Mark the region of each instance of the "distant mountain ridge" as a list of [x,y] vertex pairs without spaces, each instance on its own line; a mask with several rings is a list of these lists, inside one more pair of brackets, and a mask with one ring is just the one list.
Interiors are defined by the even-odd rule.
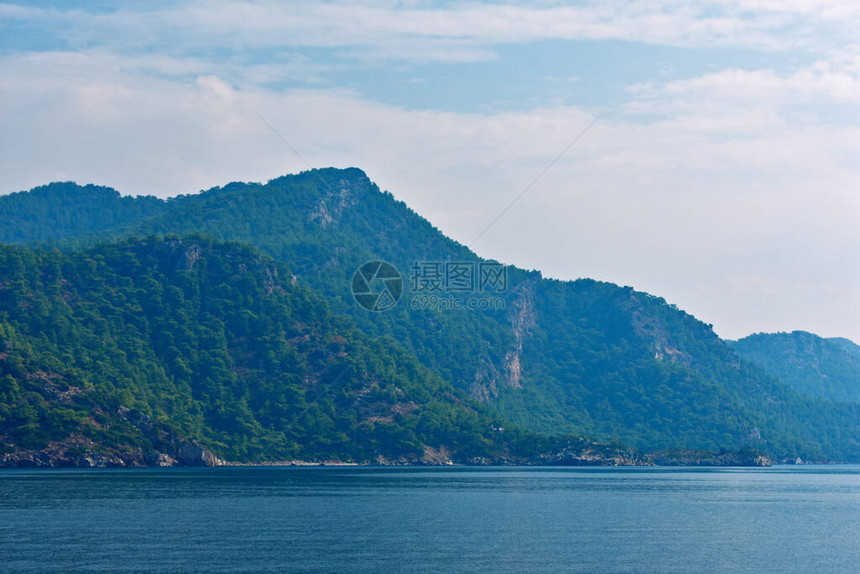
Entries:
[[96,233],[132,222],[138,221],[163,212],[169,203],[151,196],[143,197],[121,196],[119,192],[111,188],[93,185],[79,186],[71,182],[57,182],[35,188],[27,192],[17,192],[0,197],[0,243],[21,243],[63,239]]
[[814,396],[839,401],[860,402],[860,347],[848,339],[840,338],[826,339],[805,331],[794,331],[790,333],[757,333],[731,343],[737,353],[800,392]]
[[[362,333],[371,338],[388,337],[437,376],[480,403],[490,413],[525,429],[551,434],[576,433],[604,441],[616,441],[644,450],[683,448],[720,450],[754,447],[782,459],[860,460],[860,409],[855,405],[829,403],[801,395],[741,358],[706,325],[657,297],[628,288],[586,279],[569,282],[542,279],[540,273],[509,267],[503,308],[477,312],[413,309],[409,304],[410,291],[391,311],[371,314],[358,306],[349,292],[353,274],[364,262],[381,259],[396,265],[408,285],[410,270],[416,261],[485,261],[465,247],[451,240],[389,193],[380,191],[361,170],[328,168],[277,178],[264,185],[238,183],[165,201],[157,200],[159,207],[128,215],[116,226],[78,230],[78,235],[52,234],[50,222],[42,222],[43,235],[26,239],[73,250],[102,241],[120,241],[137,236],[200,233],[223,240],[248,244],[288,266],[295,279],[322,297],[336,314],[348,315]],[[34,195],[32,213],[41,213],[44,198]],[[62,198],[75,211],[74,196]],[[115,208],[123,211],[120,200],[112,199]]]

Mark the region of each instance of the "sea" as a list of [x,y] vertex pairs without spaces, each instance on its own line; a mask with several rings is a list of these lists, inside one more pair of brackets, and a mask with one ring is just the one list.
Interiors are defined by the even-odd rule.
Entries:
[[0,572],[191,572],[462,573],[595,572],[618,573],[705,572],[860,573],[860,465],[799,465],[764,468],[666,468],[654,467],[586,468],[490,467],[244,467],[118,470],[106,469],[0,470]]

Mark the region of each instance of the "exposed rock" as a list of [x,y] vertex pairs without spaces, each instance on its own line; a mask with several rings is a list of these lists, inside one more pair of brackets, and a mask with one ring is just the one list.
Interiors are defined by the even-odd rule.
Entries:
[[104,448],[90,440],[78,435],[72,435],[61,441],[53,442],[44,448],[37,450],[15,449],[0,455],[0,467],[13,468],[45,468],[68,467],[91,468],[144,466],[142,455],[135,451],[121,452],[115,449]]
[[736,452],[690,451],[663,451],[646,455],[647,459],[660,466],[732,466],[755,467],[768,467],[772,465],[772,460],[767,456],[752,449],[742,449]]
[[198,443],[194,442],[186,442],[180,446],[176,455],[176,460],[186,466],[221,466],[224,464],[222,460],[216,456],[209,450]]
[[185,256],[184,269],[188,271],[192,270],[194,266],[201,256],[202,250],[200,246],[196,244],[191,244],[185,251]]
[[356,203],[350,188],[350,182],[344,179],[340,179],[337,183],[328,184],[328,182],[324,182],[325,188],[323,192],[323,198],[320,199],[316,207],[308,216],[310,221],[317,221],[324,228],[333,223],[338,224],[346,206]]
[[144,460],[147,466],[154,467],[172,467],[177,465],[178,461],[169,455],[159,452],[151,451],[144,454]]
[[629,296],[622,305],[631,312],[632,325],[637,336],[641,337],[650,342],[651,350],[655,359],[659,361],[666,361],[688,366],[692,363],[692,356],[686,352],[677,348],[671,340],[672,331],[659,317],[647,312],[643,308],[642,298],[654,298],[653,296],[643,293],[637,293],[630,287],[623,288]]
[[437,449],[425,445],[423,451],[423,455],[420,460],[421,464],[434,465],[448,465],[453,464],[450,451],[446,447],[442,446]]
[[327,227],[333,220],[333,219],[327,208],[324,200],[321,199],[315,210],[310,214],[309,219],[312,221],[318,221],[323,228]]
[[531,330],[535,327],[534,294],[532,282],[525,282],[518,287],[517,299],[512,303],[510,316],[515,340],[514,348],[507,353],[504,361],[505,381],[508,386],[515,388],[522,388],[521,380],[522,374],[521,358],[524,340],[531,335]]
[[498,395],[497,381],[499,377],[499,373],[495,366],[489,361],[485,359],[480,362],[478,369],[475,371],[475,377],[473,382],[470,386],[469,393],[471,397],[480,402],[487,402],[495,399]]
[[518,341],[517,348],[506,355],[505,363],[506,381],[509,386],[513,388],[522,388],[521,382],[522,370],[520,360],[520,356],[522,352],[522,345],[521,341]]
[[527,464],[532,464],[554,466],[636,466],[653,464],[640,456],[636,451],[593,442],[581,438],[576,440],[572,440],[553,451],[536,455]]
[[95,453],[90,453],[77,458],[77,464],[71,465],[83,468],[94,468],[117,467],[122,467],[126,466],[126,462],[121,458],[115,455]]

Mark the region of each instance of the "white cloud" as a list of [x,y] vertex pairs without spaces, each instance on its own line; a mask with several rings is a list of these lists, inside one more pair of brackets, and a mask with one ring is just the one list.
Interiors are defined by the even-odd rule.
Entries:
[[741,0],[733,2],[710,1],[693,3],[677,0],[647,1],[588,1],[576,4],[535,2],[518,4],[468,3],[437,5],[433,3],[363,2],[280,1],[266,0],[255,2],[200,0],[138,10],[126,9],[93,13],[77,9],[37,9],[8,4],[0,6],[0,19],[45,26],[78,46],[107,45],[126,51],[169,44],[173,54],[210,46],[233,51],[266,47],[329,47],[352,48],[354,55],[365,57],[449,61],[472,61],[494,57],[493,46],[556,39],[620,40],[689,47],[749,47],[769,49],[804,48],[818,51],[837,50],[854,39],[860,19],[860,8],[851,3],[826,0],[803,2]]
[[[783,110],[803,100],[850,102],[856,89],[856,75],[816,65],[782,76],[768,70],[726,70],[689,80],[637,88],[637,101],[608,113],[541,181],[474,246],[480,253],[565,278],[590,276],[634,286],[662,295],[716,326],[721,335],[736,337],[749,331],[801,328],[860,339],[860,273],[855,260],[860,248],[860,127],[814,121],[794,122]],[[0,59],[3,137],[0,142],[0,192],[23,189],[52,180],[69,179],[113,185],[125,193],[177,194],[238,180],[263,180],[305,167],[253,114],[258,111],[313,165],[358,166],[451,235],[469,243],[593,117],[595,110],[561,107],[483,114],[404,109],[369,101],[347,91],[238,89],[204,64],[193,82],[185,79],[184,70],[197,67],[195,59],[126,59],[102,50],[81,53],[19,54]],[[657,113],[656,119],[641,121],[642,111]],[[152,67],[180,74],[151,73]]]
[[820,61],[811,66],[804,67],[786,76],[781,76],[769,69],[752,70],[728,69],[691,79],[674,81],[663,85],[647,84],[631,86],[630,90],[641,97],[655,97],[663,101],[667,97],[695,96],[695,102],[707,100],[765,103],[772,107],[787,103],[818,102],[831,102],[857,104],[860,100],[860,74],[848,67],[841,69],[826,61]]
[[[235,180],[263,180],[306,168],[254,115],[259,111],[313,166],[358,166],[455,238],[469,243],[588,123],[598,110],[571,106],[477,113],[411,110],[367,100],[346,89],[326,89],[325,73],[346,65],[342,57],[410,60],[469,61],[493,58],[498,45],[552,39],[618,39],[683,46],[725,46],[795,50],[803,62],[784,72],[763,65],[718,69],[695,78],[663,80],[629,87],[629,100],[609,113],[474,246],[479,253],[564,278],[587,276],[629,284],[663,296],[714,325],[720,334],[734,338],[752,331],[802,329],[860,339],[860,151],[860,46],[854,40],[859,8],[845,2],[754,0],[696,3],[666,0],[659,2],[605,2],[435,6],[433,2],[365,2],[346,5],[317,2],[197,2],[97,13],[0,5],[0,22],[16,22],[68,38],[69,50],[8,53],[0,59],[0,194],[67,178],[115,186],[125,193],[182,194]],[[290,48],[312,46],[337,48],[338,56],[317,61]],[[320,89],[279,91],[271,86],[298,78]],[[847,117],[825,117],[830,108]]]

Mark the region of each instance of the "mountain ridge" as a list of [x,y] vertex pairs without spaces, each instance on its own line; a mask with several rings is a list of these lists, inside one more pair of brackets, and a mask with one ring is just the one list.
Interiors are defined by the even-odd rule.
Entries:
[[783,458],[838,459],[857,457],[858,412],[848,405],[825,405],[798,394],[739,357],[703,323],[654,296],[609,283],[586,279],[563,281],[543,279],[539,272],[507,267],[507,289],[499,295],[505,308],[478,312],[410,309],[408,291],[399,305],[384,313],[369,313],[358,307],[349,291],[353,272],[367,260],[386,260],[406,274],[417,260],[478,263],[487,261],[447,237],[389,193],[380,191],[361,170],[329,168],[276,178],[264,185],[235,183],[198,194],[170,199],[167,211],[91,234],[62,239],[58,245],[69,250],[79,245],[134,236],[198,233],[251,245],[287,265],[298,280],[325,298],[335,313],[348,316],[369,337],[389,336],[437,375],[484,404],[496,415],[535,432],[583,434],[607,441],[620,441],[645,451],[666,448],[758,448]]
[[838,401],[860,402],[860,346],[845,338],[824,338],[805,331],[771,333],[757,333],[730,343],[738,354],[756,364],[768,373],[780,379],[799,391],[810,395]]

